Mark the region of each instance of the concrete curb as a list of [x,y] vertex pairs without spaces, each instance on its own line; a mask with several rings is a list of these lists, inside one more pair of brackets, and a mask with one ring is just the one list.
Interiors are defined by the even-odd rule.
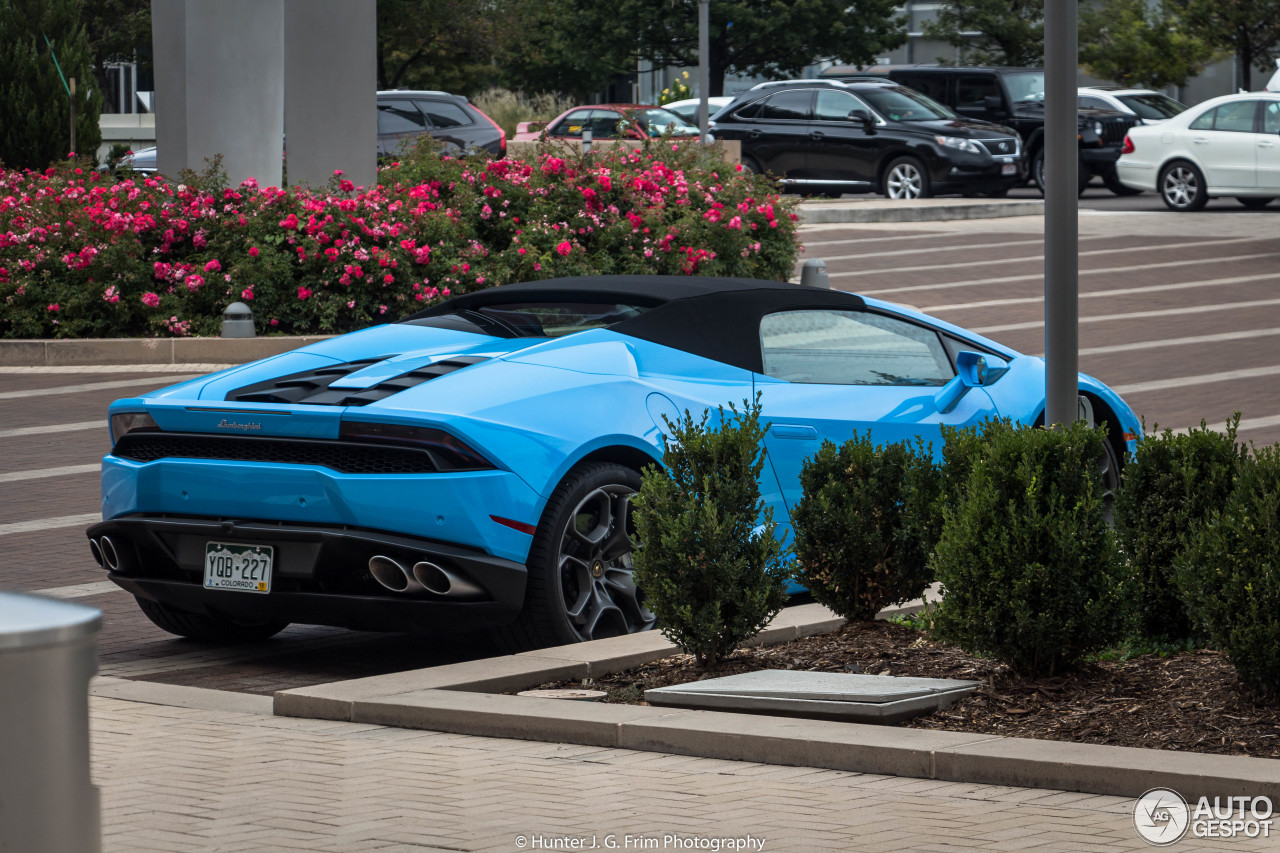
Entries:
[[239,364],[275,355],[326,339],[333,336],[273,336],[248,338],[190,338],[15,340],[0,340],[0,366],[79,366],[157,364]]
[[967,220],[1024,216],[1039,216],[1044,214],[1044,200],[999,200],[977,201],[966,199],[931,199],[921,202],[902,202],[890,200],[803,202],[796,209],[801,225],[848,223],[884,223]]
[[[502,695],[551,681],[599,677],[671,655],[676,647],[654,632],[521,654],[277,692],[274,697],[274,714],[465,734],[608,747],[938,780],[1024,787],[1135,797],[1154,787],[1170,787],[1191,799],[1201,796],[1266,796],[1280,802],[1280,761],[1001,737],[988,735],[696,710],[574,702]],[[818,604],[785,609],[757,640],[763,646],[837,629],[844,621]]]

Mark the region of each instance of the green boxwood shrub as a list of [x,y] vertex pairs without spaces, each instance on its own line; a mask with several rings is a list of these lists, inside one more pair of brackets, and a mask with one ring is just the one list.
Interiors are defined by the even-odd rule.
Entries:
[[800,477],[804,495],[793,513],[798,576],[816,600],[848,619],[870,620],[885,606],[918,598],[932,580],[927,563],[941,527],[937,500],[941,476],[922,440],[875,446],[869,430],[838,447],[825,441],[818,453],[804,464]]
[[1222,508],[1230,494],[1239,468],[1247,456],[1245,447],[1236,441],[1239,413],[1226,424],[1226,432],[1211,431],[1202,420],[1200,427],[1180,436],[1170,430],[1144,439],[1126,465],[1123,476],[1124,485],[1116,500],[1115,524],[1118,544],[1134,578],[1132,601],[1136,632],[1145,637],[1160,641],[1176,641],[1192,636],[1192,625],[1183,607],[1172,568],[1189,535],[1211,512]]
[[980,448],[963,436],[944,445],[944,466],[955,461],[947,456],[960,448],[960,463],[971,467],[964,498],[957,507],[949,508],[932,565],[945,590],[934,621],[938,631],[972,653],[991,654],[1026,676],[1050,675],[1117,638],[1123,625],[1122,587],[1112,532],[1104,518],[1099,462],[1106,433],[1080,423],[1056,430],[995,425],[982,430]]
[[1234,487],[1220,512],[1212,512],[1189,538],[1188,546],[1175,561],[1175,574],[1186,609],[1195,627],[1206,632],[1213,646],[1223,651],[1235,667],[1243,683],[1269,698],[1280,698],[1280,445],[1256,450],[1254,460],[1240,466]]
[[634,553],[635,578],[664,635],[695,657],[700,666],[712,666],[761,630],[783,606],[788,569],[785,549],[776,538],[776,524],[761,499],[758,482],[764,463],[762,443],[766,428],[760,424],[759,398],[740,412],[731,404],[727,414],[722,407],[713,429],[707,412],[696,422],[687,410],[679,423],[669,424],[663,469],[652,467],[645,471],[641,488],[633,500],[633,515],[638,545]]

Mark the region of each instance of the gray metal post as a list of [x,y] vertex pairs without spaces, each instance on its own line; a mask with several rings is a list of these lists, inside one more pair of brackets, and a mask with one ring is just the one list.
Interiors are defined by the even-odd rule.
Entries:
[[88,709],[88,681],[96,671],[97,638],[102,616],[96,609],[37,596],[0,592],[0,849],[6,853],[97,853],[101,848],[100,794],[90,780]]
[[1045,0],[1045,203],[1045,279],[1046,425],[1069,424],[1078,418],[1078,237],[1077,176],[1078,163],[1077,120],[1077,0]]
[[706,143],[709,126],[709,0],[699,0],[698,14],[699,42],[699,56],[698,79],[699,92],[698,121],[701,140]]
[[305,182],[322,187],[338,169],[357,186],[372,187],[376,182],[377,126],[376,92],[376,6],[374,0],[284,0],[284,122],[287,138],[289,183]]

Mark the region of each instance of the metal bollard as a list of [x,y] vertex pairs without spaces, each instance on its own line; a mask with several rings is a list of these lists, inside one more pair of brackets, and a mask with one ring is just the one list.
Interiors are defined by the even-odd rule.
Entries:
[[226,338],[250,338],[256,336],[251,309],[242,302],[234,302],[226,308],[223,315],[221,337]]
[[96,609],[38,596],[0,591],[0,853],[96,853],[102,848],[99,791],[90,781],[88,709],[88,681],[96,671],[97,637],[103,619]]
[[581,150],[583,154],[588,154],[591,152],[593,140],[593,131],[589,128],[585,128],[582,130],[581,141]]
[[830,284],[826,269],[825,261],[821,259],[808,259],[803,262],[801,272],[800,285],[805,286],[830,289]]

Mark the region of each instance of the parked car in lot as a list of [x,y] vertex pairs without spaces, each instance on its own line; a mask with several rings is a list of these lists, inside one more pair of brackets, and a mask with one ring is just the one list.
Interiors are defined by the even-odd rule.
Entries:
[[1117,170],[1120,180],[1134,189],[1158,191],[1168,208],[1177,211],[1200,211],[1212,197],[1232,196],[1248,208],[1263,208],[1280,195],[1280,93],[1255,92],[1234,94],[1208,100],[1159,125],[1133,127],[1128,133]]
[[[662,108],[678,115],[686,124],[697,126],[697,114],[701,99],[694,98],[664,104]],[[721,109],[733,101],[733,95],[725,96],[713,96],[708,98],[709,118],[713,116]]]
[[116,170],[125,169],[144,174],[151,174],[157,172],[157,146],[149,146],[130,153],[122,157],[115,167]]
[[464,96],[438,91],[388,90],[378,92],[378,155],[383,158],[393,155],[409,140],[425,135],[438,139],[447,153],[466,153],[482,150],[497,158],[504,157],[506,152],[506,132]]
[[[963,118],[1000,123],[1013,128],[1020,135],[1029,176],[1043,192],[1044,68],[939,66],[933,65],[874,67],[861,72],[844,72],[845,78],[850,73],[880,75],[915,90],[951,108]],[[1126,130],[1139,122],[1135,116],[1113,110],[1082,108],[1078,110],[1079,189],[1082,193],[1094,174],[1100,176],[1109,190],[1121,195],[1133,192],[1115,176],[1115,167]],[[841,76],[839,69],[827,69],[833,76]]]
[[1103,86],[1079,87],[1077,102],[1080,109],[1091,109],[1112,110],[1136,116],[1145,124],[1160,123],[1179,114],[1187,109],[1187,105],[1163,93],[1148,89],[1137,89]]
[[640,104],[601,104],[581,106],[568,110],[549,122],[524,122],[519,124],[515,139],[521,141],[536,141],[544,137],[555,139],[581,139],[585,130],[590,130],[593,140],[601,140],[623,138],[642,139],[660,136],[669,130],[676,137],[698,137],[698,128],[664,108]]
[[921,198],[944,193],[977,192],[1000,197],[1023,179],[1019,138],[1013,130],[992,123],[962,119],[949,109],[912,90],[888,81],[870,80],[851,83],[825,80],[803,80],[761,85],[739,95],[717,115],[710,131],[717,139],[738,140],[742,148],[742,165],[751,171],[775,174],[785,186],[803,191],[835,193],[879,192],[893,199]]
[[[293,621],[374,630],[434,632],[490,627],[510,649],[554,645],[644,630],[655,622],[632,578],[630,504],[644,467],[661,463],[665,420],[760,396],[769,431],[762,492],[783,527],[801,494],[799,470],[825,439],[840,442],[867,428],[880,443],[922,435],[940,449],[942,425],[971,425],[997,415],[1032,425],[1045,408],[1045,362],[915,311],[853,294],[776,282],[702,277],[595,276],[506,285],[460,296],[405,318],[110,405],[111,450],[101,464],[104,520],[87,531],[92,554],[159,627],[204,642],[266,639]],[[1109,449],[1099,465],[1109,489],[1118,484],[1118,459],[1142,431],[1132,410],[1105,384],[1081,374],[1083,406],[1109,425]]]

